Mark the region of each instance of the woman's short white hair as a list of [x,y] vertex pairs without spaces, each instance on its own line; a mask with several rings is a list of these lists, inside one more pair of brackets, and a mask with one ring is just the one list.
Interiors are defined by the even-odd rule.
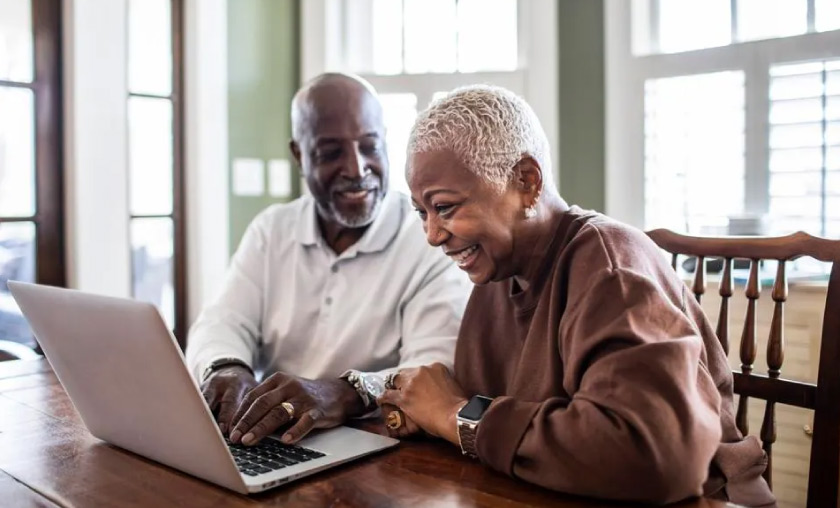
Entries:
[[424,111],[419,114],[411,132],[407,149],[409,165],[413,154],[444,150],[451,150],[466,167],[501,192],[514,177],[514,167],[524,156],[531,156],[539,163],[542,170],[544,185],[553,182],[548,141],[539,121],[531,107],[519,96],[501,87],[482,85],[473,85],[456,89],[434,102]]

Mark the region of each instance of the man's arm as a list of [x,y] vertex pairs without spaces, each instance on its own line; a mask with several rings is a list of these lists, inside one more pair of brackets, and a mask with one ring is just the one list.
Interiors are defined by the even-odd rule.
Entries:
[[400,362],[397,369],[442,363],[451,370],[453,366],[455,346],[465,307],[473,286],[464,272],[459,269],[453,261],[436,249],[429,254],[428,268],[417,290],[403,302],[402,315]]
[[[249,393],[232,419],[234,427],[230,437],[233,442],[255,443],[270,433],[293,420],[298,420],[282,437],[286,442],[298,441],[314,428],[326,428],[341,424],[348,418],[363,416],[371,410],[377,394],[366,398],[355,389],[347,379],[309,380],[278,372]],[[364,373],[378,378],[380,383],[388,373],[402,368],[439,362],[451,368],[453,362],[455,342],[463,310],[470,288],[466,278],[451,261],[438,252],[431,251],[418,267],[420,281],[415,290],[400,304],[402,313],[400,363],[397,367],[374,373]],[[284,402],[290,403],[294,409],[291,414],[280,405]]]
[[[233,416],[245,395],[257,384],[253,370],[260,344],[260,335],[263,307],[263,288],[266,283],[264,268],[268,236],[265,231],[266,215],[261,214],[249,226],[228,270],[221,294],[214,303],[204,309],[190,331],[186,355],[187,364],[192,374],[201,385],[202,392],[223,433],[227,433],[230,428]],[[209,368],[214,362],[220,365]]]
[[186,356],[187,364],[193,376],[200,382],[206,368],[215,360],[223,358],[235,358],[253,368],[260,345],[261,326],[264,304],[263,300],[265,281],[265,261],[267,245],[266,214],[261,214],[249,226],[227,272],[221,293],[215,301],[204,309],[190,330]]

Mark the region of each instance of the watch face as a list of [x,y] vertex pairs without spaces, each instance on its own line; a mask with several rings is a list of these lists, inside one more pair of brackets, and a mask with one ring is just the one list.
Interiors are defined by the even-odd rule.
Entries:
[[383,377],[374,373],[362,373],[360,376],[363,385],[366,391],[374,398],[378,398],[385,392],[385,381]]
[[489,398],[480,396],[473,396],[467,404],[459,411],[458,416],[467,420],[478,421],[493,401],[494,400]]

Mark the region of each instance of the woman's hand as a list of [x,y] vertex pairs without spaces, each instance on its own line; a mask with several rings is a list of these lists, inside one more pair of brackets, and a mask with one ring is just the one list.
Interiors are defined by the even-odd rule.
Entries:
[[[385,404],[381,406],[381,411],[387,433],[392,438],[402,439],[425,433],[416,423],[397,407],[389,404]],[[387,424],[391,421],[391,412],[399,412],[400,426],[395,428]]]
[[[457,412],[468,400],[450,372],[444,365],[437,363],[432,365],[401,370],[392,382],[397,389],[387,390],[378,400],[380,405],[388,404],[399,407],[408,419],[430,434],[446,439],[454,444],[459,444],[456,419]],[[383,416],[387,417],[387,413],[383,412]]]

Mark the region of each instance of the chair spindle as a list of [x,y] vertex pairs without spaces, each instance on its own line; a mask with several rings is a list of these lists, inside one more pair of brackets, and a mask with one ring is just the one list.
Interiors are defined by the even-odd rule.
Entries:
[[697,256],[694,281],[692,290],[698,303],[700,303],[702,296],[705,292],[706,285],[705,278],[706,267],[705,264],[705,257],[701,256]]
[[731,257],[724,260],[724,269],[722,278],[720,284],[719,293],[721,297],[720,309],[716,332],[719,339],[725,352],[728,356],[730,347],[729,346],[729,299],[733,296],[732,275],[731,273],[733,261]]
[[[756,304],[760,294],[759,273],[758,275],[759,259],[751,260],[750,272],[745,293],[748,299],[745,323],[742,335],[740,350],[741,370],[744,375],[751,375],[756,356]],[[745,435],[749,433],[748,414],[748,396],[740,395],[736,418],[736,422],[739,429]]]
[[[788,290],[786,278],[786,262],[780,259],[772,293],[772,297],[775,303],[767,349],[768,377],[775,379],[780,378],[781,369],[784,359],[784,304],[788,295]],[[777,436],[775,413],[775,401],[767,400],[765,408],[765,412],[760,435],[763,444],[763,448],[767,454],[768,464],[763,475],[772,489],[772,448]]]

